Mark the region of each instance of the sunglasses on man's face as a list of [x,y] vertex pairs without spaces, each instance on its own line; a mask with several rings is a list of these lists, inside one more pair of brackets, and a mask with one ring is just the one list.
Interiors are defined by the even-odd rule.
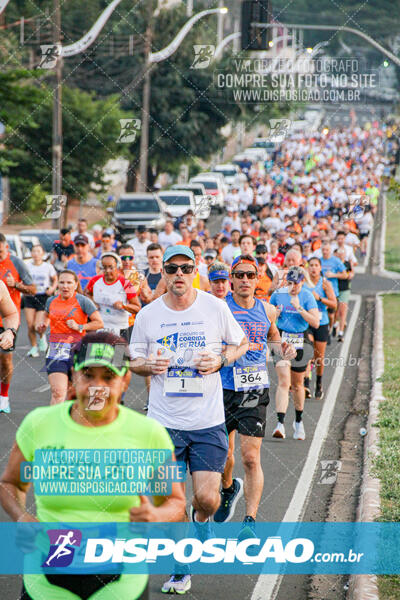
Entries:
[[134,256],[132,255],[129,255],[125,256],[120,256],[121,260],[123,261],[130,260],[134,260]]
[[179,268],[180,268],[183,274],[192,274],[195,268],[195,265],[191,264],[185,264],[179,265],[172,263],[164,265],[164,269],[167,274],[176,274]]
[[254,271],[234,271],[236,272],[232,272],[232,277],[234,277],[240,280],[245,278],[246,275],[247,279],[252,280],[256,279],[257,275],[258,274]]

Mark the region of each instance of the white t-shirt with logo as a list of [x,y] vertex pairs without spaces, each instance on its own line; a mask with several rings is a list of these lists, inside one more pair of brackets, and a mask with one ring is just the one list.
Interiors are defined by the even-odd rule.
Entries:
[[[130,345],[130,352],[132,359],[140,357],[148,358],[151,353],[155,356],[160,348],[163,352],[163,356],[170,358],[170,367],[195,369],[195,361],[200,350],[208,350],[216,354],[221,354],[223,344],[239,345],[244,336],[243,330],[233,316],[225,302],[205,292],[198,290],[196,299],[188,309],[180,311],[171,310],[166,304],[162,296],[142,309],[136,317]],[[148,416],[153,418],[166,427],[182,430],[198,430],[219,425],[225,422],[222,385],[219,371],[201,378],[202,395],[196,396],[172,395],[166,391],[168,380],[167,374],[151,376]]]
[[51,284],[50,278],[57,275],[56,271],[53,265],[49,263],[43,261],[41,265],[35,265],[32,259],[27,264],[28,269],[31,275],[33,282],[36,287],[36,294],[44,294],[46,290]]
[[98,305],[98,309],[103,320],[104,328],[110,330],[119,335],[121,330],[129,328],[129,311],[114,308],[114,303],[120,301],[124,304],[126,304],[137,295],[131,283],[122,276],[119,276],[117,280],[111,284],[106,283],[103,275],[97,275],[90,280],[85,290],[92,293],[94,302]]

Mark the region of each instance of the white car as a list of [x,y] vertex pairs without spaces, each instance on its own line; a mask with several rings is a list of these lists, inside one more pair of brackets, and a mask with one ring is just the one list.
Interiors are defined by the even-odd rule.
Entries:
[[214,166],[213,172],[217,173],[221,173],[224,177],[226,183],[230,186],[239,184],[239,171],[238,167],[234,164],[229,163],[227,164],[222,164]]
[[9,250],[10,254],[16,256],[22,260],[30,258],[30,252],[21,239],[18,234],[7,234],[5,235]]
[[255,138],[255,139],[252,146],[254,148],[261,148],[265,149],[268,153],[272,154],[275,150],[276,146],[276,143],[272,141],[268,138],[264,138],[258,137],[260,138]]
[[195,215],[196,209],[196,204],[194,195],[191,191],[175,190],[170,190],[168,191],[162,191],[158,192],[158,196],[162,204],[164,212],[172,218],[176,218],[184,216],[188,210],[192,210]]
[[264,162],[269,159],[269,155],[265,148],[255,147],[249,147],[251,148],[246,148],[243,153],[246,158],[249,158],[252,162],[256,162],[260,161]]
[[215,174],[206,173],[202,175],[198,175],[190,179],[189,183],[191,184],[198,183],[203,184],[207,193],[213,198],[211,204],[216,207],[219,213],[222,213],[223,209],[224,209],[225,191],[224,187],[219,176]]
[[203,184],[185,183],[187,184],[174,184],[170,189],[175,190],[191,191],[194,196],[196,205],[196,209],[195,216],[199,219],[206,221],[210,216],[212,200],[212,196],[207,193],[205,188]]
[[200,177],[207,176],[217,177],[220,181],[224,195],[225,197],[228,192],[228,186],[225,180],[225,179],[224,175],[220,172],[208,171],[210,172],[203,172],[196,175],[196,177]]

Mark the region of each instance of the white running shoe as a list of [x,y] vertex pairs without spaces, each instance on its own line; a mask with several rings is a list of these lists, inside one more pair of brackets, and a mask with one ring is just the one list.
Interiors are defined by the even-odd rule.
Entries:
[[172,575],[168,581],[164,583],[161,589],[162,593],[177,594],[184,594],[191,589],[191,575],[186,574],[184,575]]
[[28,350],[27,356],[32,357],[39,357],[39,351],[37,346],[32,346],[29,351]]
[[305,434],[304,426],[302,421],[298,422],[293,422],[293,427],[294,431],[293,435],[293,439],[301,440],[305,440],[306,435]]
[[38,347],[39,351],[44,352],[46,352],[48,348],[48,344],[47,339],[45,334],[44,333],[43,337],[39,338]]
[[0,394],[0,412],[3,412],[9,414],[10,412],[9,398],[5,396],[1,396]]
[[278,422],[277,425],[272,434],[272,437],[281,439],[285,439],[286,435],[285,432],[285,428],[283,423]]

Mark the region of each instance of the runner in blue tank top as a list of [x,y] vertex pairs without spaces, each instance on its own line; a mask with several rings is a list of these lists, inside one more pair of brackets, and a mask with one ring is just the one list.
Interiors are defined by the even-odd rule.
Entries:
[[281,344],[280,335],[275,323],[276,309],[262,300],[253,298],[258,278],[258,262],[252,255],[241,255],[232,262],[232,293],[226,297],[226,301],[233,315],[244,331],[249,342],[249,350],[231,365],[220,370],[224,396],[226,426],[229,436],[229,451],[222,480],[221,505],[214,517],[217,522],[229,521],[233,515],[237,501],[243,493],[243,480],[233,477],[235,431],[239,432],[242,458],[245,474],[245,495],[246,513],[240,537],[253,536],[256,516],[263,488],[263,474],[260,461],[260,451],[262,439],[265,435],[266,409],[269,399],[269,380],[267,368],[268,352],[267,342],[274,345],[274,351],[287,358],[295,356],[295,349],[287,344]]
[[[315,399],[322,400],[324,395],[322,384],[322,379],[324,368],[324,359],[329,333],[329,319],[328,308],[335,310],[337,305],[335,293],[332,285],[326,278],[321,275],[321,262],[319,258],[314,257],[309,260],[308,271],[310,281],[312,285],[304,284],[304,288],[308,289],[313,295],[317,303],[320,316],[320,324],[318,328],[314,328],[310,326],[309,330],[313,338],[314,350],[314,363],[316,367],[316,376]],[[306,394],[310,384],[309,373],[306,372],[304,383]]]

